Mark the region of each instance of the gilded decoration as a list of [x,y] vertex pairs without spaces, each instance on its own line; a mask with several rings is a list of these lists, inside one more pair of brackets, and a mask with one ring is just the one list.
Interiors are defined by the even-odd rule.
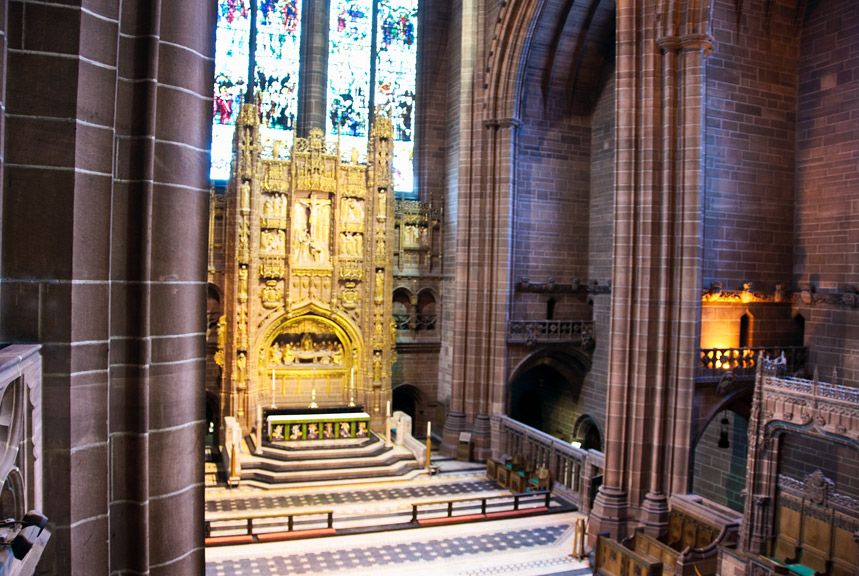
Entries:
[[265,288],[262,289],[260,294],[262,306],[267,309],[278,308],[282,303],[284,294],[279,282],[276,280],[267,280],[265,284]]
[[340,236],[340,253],[345,256],[349,256],[360,257],[363,253],[363,234],[356,232],[342,232]]
[[364,226],[365,213],[364,204],[364,200],[348,197],[344,197],[341,201],[340,213],[341,225],[341,229],[345,231],[356,232],[364,232]]
[[264,199],[260,227],[264,229],[274,229],[287,230],[287,197],[284,193],[283,194],[267,195]]
[[268,193],[281,192],[285,193],[289,191],[290,174],[290,163],[284,161],[268,160],[264,162],[262,186],[263,191]]
[[[326,143],[320,130],[311,131],[307,139],[295,139],[289,159],[260,159],[258,120],[252,107],[242,112],[235,141],[235,165],[223,219],[228,242],[224,242],[225,314],[216,355],[223,368],[222,414],[237,417],[248,431],[259,406],[293,407],[363,405],[377,427],[384,417],[380,410],[391,397],[389,365],[394,359],[395,333],[391,329],[391,235],[393,231],[390,150],[392,139],[389,121],[379,118],[368,141],[368,165],[341,161],[337,144]],[[419,242],[422,234],[418,226],[414,232]]]
[[281,334],[269,347],[267,354],[267,367],[291,367],[309,365],[332,366],[344,366],[344,346],[334,333],[312,333],[306,332],[301,334]]
[[327,266],[330,262],[330,249],[329,242],[331,219],[331,200],[327,194],[313,193],[308,198],[297,198],[294,202],[292,228],[292,261],[294,266]]
[[363,198],[366,194],[366,168],[362,166],[343,166],[340,171],[341,178],[342,194],[358,198]]
[[359,293],[354,282],[346,282],[344,287],[341,291],[341,297],[340,295],[341,304],[344,309],[351,310],[357,308],[359,297]]
[[294,144],[293,163],[295,178],[295,187],[299,190],[313,190],[333,193],[336,189],[336,166],[338,162],[336,154],[328,154],[323,137],[323,132],[318,129],[312,129],[307,139],[296,139]]
[[274,257],[261,257],[259,267],[259,276],[262,278],[285,278],[285,265],[282,258]]

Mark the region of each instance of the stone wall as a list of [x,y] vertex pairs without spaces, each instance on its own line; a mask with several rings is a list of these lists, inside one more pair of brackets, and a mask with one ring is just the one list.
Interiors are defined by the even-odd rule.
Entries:
[[[811,284],[819,294],[825,294],[838,303],[847,287],[859,288],[859,201],[855,198],[859,184],[859,126],[855,103],[859,94],[859,62],[855,56],[859,46],[859,5],[849,0],[823,0],[811,11],[804,25],[800,50],[797,128],[796,189],[796,255],[793,272],[794,282],[801,286]],[[825,370],[837,369],[839,383],[859,385],[859,306],[800,303],[797,310],[806,320],[806,340],[811,349],[811,362]]]
[[742,289],[743,283],[754,282],[755,288],[770,291],[774,284],[789,282],[793,249],[794,162],[796,134],[797,38],[800,31],[796,24],[794,3],[781,0],[769,3],[744,3],[739,17],[734,1],[718,0],[713,5],[713,53],[707,58],[706,165],[706,184],[703,282],[706,287],[712,281],[722,282],[724,289]]
[[45,508],[53,535],[39,566],[40,573],[91,576],[118,572],[177,576],[203,573],[203,483],[206,239],[212,76],[216,4],[209,2],[49,2],[8,2],[8,49],[2,81],[6,88],[5,162],[3,176],[0,341],[41,342],[44,362],[44,420]]
[[781,436],[779,459],[779,473],[800,481],[804,480],[806,476],[818,470],[835,483],[835,489],[840,494],[859,499],[859,451],[855,448],[811,436],[789,433]]
[[695,448],[692,492],[717,503],[742,513],[744,502],[742,493],[745,488],[748,420],[730,411],[724,413],[729,422],[727,427],[730,446],[722,449],[717,445],[720,437],[722,413],[717,414],[707,427]]
[[[558,20],[544,13],[531,47],[531,54],[524,72],[521,109],[522,113],[516,155],[516,190],[514,213],[512,275],[514,282],[524,276],[533,282],[546,282],[550,277],[560,283],[570,283],[575,277],[586,282],[589,245],[588,229],[590,192],[591,117],[574,113],[562,82],[560,86],[545,84],[546,67],[552,40],[550,25],[555,25]],[[512,315],[518,319],[540,319],[546,317],[546,297],[529,294],[515,294]],[[583,319],[573,302],[559,297],[556,319]],[[562,3],[549,1],[543,10],[558,12],[562,9]]]

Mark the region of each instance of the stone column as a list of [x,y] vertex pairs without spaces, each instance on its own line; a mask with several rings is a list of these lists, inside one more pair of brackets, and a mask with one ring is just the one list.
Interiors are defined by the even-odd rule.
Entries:
[[[680,19],[687,9],[677,4],[677,13],[657,14],[654,6],[630,2],[618,9],[616,188],[611,337],[604,483],[596,499],[589,529],[591,543],[598,532],[608,530],[615,538],[625,535],[627,521],[636,517],[652,535],[658,535],[668,524],[668,497],[672,491],[685,493],[688,475],[690,423],[700,313],[703,194],[702,159],[703,134],[702,97],[704,86],[703,59],[709,48],[709,36],[698,34],[675,35],[675,28],[706,29],[701,23]],[[699,17],[707,19],[706,11],[698,11]]]
[[607,531],[617,538],[621,535],[628,515],[628,496],[626,491],[627,445],[631,440],[626,422],[631,390],[630,360],[633,353],[629,343],[635,281],[633,248],[635,241],[634,207],[630,204],[634,198],[636,137],[635,130],[637,101],[635,60],[637,55],[636,36],[636,2],[618,5],[617,19],[615,115],[616,119],[615,188],[615,212],[610,335],[603,482],[595,499],[589,523],[588,543],[592,548],[596,543],[596,534]]
[[39,566],[40,573],[82,575],[117,573],[200,575],[204,573],[202,451],[205,422],[203,402],[208,167],[215,18],[215,4],[207,1],[170,2],[129,0],[119,3],[10,2],[8,62],[5,72],[8,150],[2,219],[2,340],[44,343],[44,503],[54,536]]
[[296,136],[306,139],[311,129],[326,130],[327,86],[327,74],[329,43],[330,9],[330,0],[303,0],[302,5],[301,59],[299,75],[298,104],[298,117],[296,123]]
[[472,180],[468,189],[461,192],[470,198],[465,203],[460,196],[460,219],[457,255],[457,326],[454,350],[453,389],[460,392],[461,406],[448,420],[443,436],[442,452],[448,454],[454,450],[459,431],[471,425],[475,459],[484,460],[492,456],[490,414],[503,413],[506,376],[506,336],[510,286],[510,260],[512,236],[512,206],[515,159],[515,133],[520,123],[515,118],[486,119],[478,136],[482,174]]

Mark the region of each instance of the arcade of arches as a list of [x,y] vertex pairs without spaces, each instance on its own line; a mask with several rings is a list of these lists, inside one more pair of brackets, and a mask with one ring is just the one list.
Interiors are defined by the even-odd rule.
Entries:
[[[289,158],[262,158],[254,145],[254,107],[241,123],[230,185],[213,188],[209,180],[216,3],[210,0],[0,1],[0,173],[0,341],[42,346],[39,467],[23,467],[28,499],[48,516],[53,535],[38,570],[45,574],[203,575],[204,444],[223,441],[222,419],[231,415],[247,432],[261,403],[360,402],[377,428],[388,401],[412,416],[418,432],[430,421],[442,454],[454,455],[461,432],[470,432],[476,461],[502,456],[501,432],[511,417],[567,443],[576,441],[604,456],[588,533],[664,532],[672,499],[693,492],[750,522],[722,574],[738,575],[777,538],[776,485],[791,490],[808,478],[843,498],[857,500],[855,413],[849,389],[859,386],[859,58],[859,4],[852,0],[590,0],[420,1],[414,160],[414,198],[394,198],[386,153],[392,129],[380,115],[367,142],[369,164],[341,161],[320,134],[324,113],[297,114],[297,142]],[[838,385],[840,410],[825,414],[775,403],[756,413],[753,383],[760,353],[779,359],[778,373]]]

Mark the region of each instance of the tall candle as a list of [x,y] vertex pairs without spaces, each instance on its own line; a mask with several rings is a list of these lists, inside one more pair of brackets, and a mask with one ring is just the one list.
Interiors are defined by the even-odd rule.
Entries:
[[386,413],[387,417],[390,417],[391,415],[391,403],[389,399],[386,404]]

